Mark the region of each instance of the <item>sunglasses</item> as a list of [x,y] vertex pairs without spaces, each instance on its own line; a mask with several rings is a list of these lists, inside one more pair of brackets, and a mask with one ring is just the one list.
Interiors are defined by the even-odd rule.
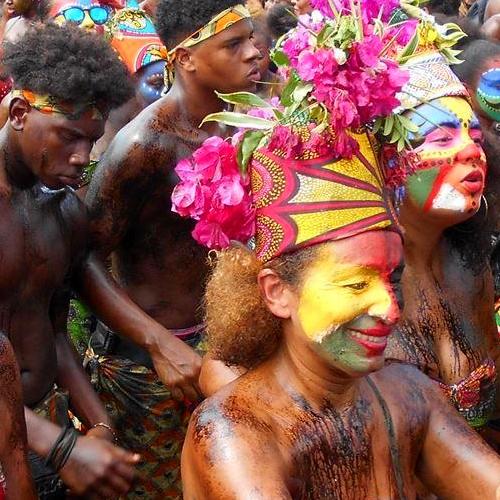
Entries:
[[67,22],[71,22],[77,24],[81,24],[85,17],[85,13],[88,12],[89,16],[96,25],[101,25],[105,24],[108,20],[110,15],[110,11],[104,7],[100,6],[94,6],[88,9],[83,9],[77,6],[73,6],[63,11],[62,14]]

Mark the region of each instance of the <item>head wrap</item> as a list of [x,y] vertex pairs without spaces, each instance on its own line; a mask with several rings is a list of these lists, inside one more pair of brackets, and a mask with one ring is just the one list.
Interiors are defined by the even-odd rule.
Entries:
[[20,97],[28,102],[31,107],[45,114],[60,114],[72,120],[78,120],[85,117],[88,117],[94,120],[103,120],[104,117],[101,111],[92,103],[78,106],[72,103],[64,102],[50,95],[41,95],[28,90],[14,89],[11,93],[12,98]]
[[159,60],[166,60],[167,50],[156,33],[153,23],[146,13],[141,9],[135,0],[128,0],[126,7],[116,12],[111,21],[109,27],[112,37],[111,44],[127,67],[132,75],[143,67]]
[[174,63],[178,49],[192,47],[212,37],[229,28],[236,23],[244,19],[251,18],[251,14],[244,5],[240,4],[224,10],[215,16],[205,25],[189,36],[168,52],[167,59],[167,64],[165,70],[165,85],[168,89],[173,82],[174,72]]

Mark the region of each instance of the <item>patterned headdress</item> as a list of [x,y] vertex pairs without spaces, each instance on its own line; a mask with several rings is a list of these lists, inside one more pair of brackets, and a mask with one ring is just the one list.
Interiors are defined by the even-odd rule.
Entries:
[[129,0],[125,8],[117,11],[113,17],[109,26],[109,30],[112,36],[111,44],[127,67],[132,75],[143,67],[158,60],[166,60],[167,54],[167,50],[156,33],[153,23],[146,13],[141,9],[135,0]]
[[331,19],[316,14],[302,18],[299,26],[278,43],[273,59],[286,78],[279,103],[264,101],[256,95],[245,92],[218,96],[225,102],[255,107],[247,114],[223,112],[207,116],[204,121],[218,121],[242,128],[231,143],[220,138],[210,138],[188,159],[181,161],[175,168],[181,180],[172,194],[172,210],[183,216],[189,216],[198,221],[193,232],[193,238],[211,248],[225,248],[234,240],[243,242],[254,241],[257,258],[263,262],[307,246],[350,237],[367,231],[396,228],[384,197],[384,184],[373,133],[365,126],[377,118],[389,115],[401,102],[394,96],[408,79],[396,63],[384,57],[384,41],[373,32],[373,18],[365,22],[358,11],[348,10]]

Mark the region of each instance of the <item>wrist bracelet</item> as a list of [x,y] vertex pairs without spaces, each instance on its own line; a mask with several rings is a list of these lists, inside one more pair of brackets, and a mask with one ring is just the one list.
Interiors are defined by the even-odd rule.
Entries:
[[99,422],[93,425],[92,425],[90,429],[93,429],[98,427],[102,427],[106,429],[110,432],[113,437],[114,442],[117,443],[118,441],[116,433],[112,427],[107,424],[103,422]]
[[78,436],[78,432],[72,427],[68,426],[63,429],[53,445],[45,461],[45,465],[51,467],[56,472],[63,468],[67,461],[76,443]]

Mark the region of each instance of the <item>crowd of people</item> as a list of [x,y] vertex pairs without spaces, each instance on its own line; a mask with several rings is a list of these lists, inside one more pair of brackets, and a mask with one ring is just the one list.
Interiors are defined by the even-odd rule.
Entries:
[[209,0],[4,0],[0,31],[0,500],[63,499],[393,499],[500,499],[500,169],[500,0],[487,0]]

